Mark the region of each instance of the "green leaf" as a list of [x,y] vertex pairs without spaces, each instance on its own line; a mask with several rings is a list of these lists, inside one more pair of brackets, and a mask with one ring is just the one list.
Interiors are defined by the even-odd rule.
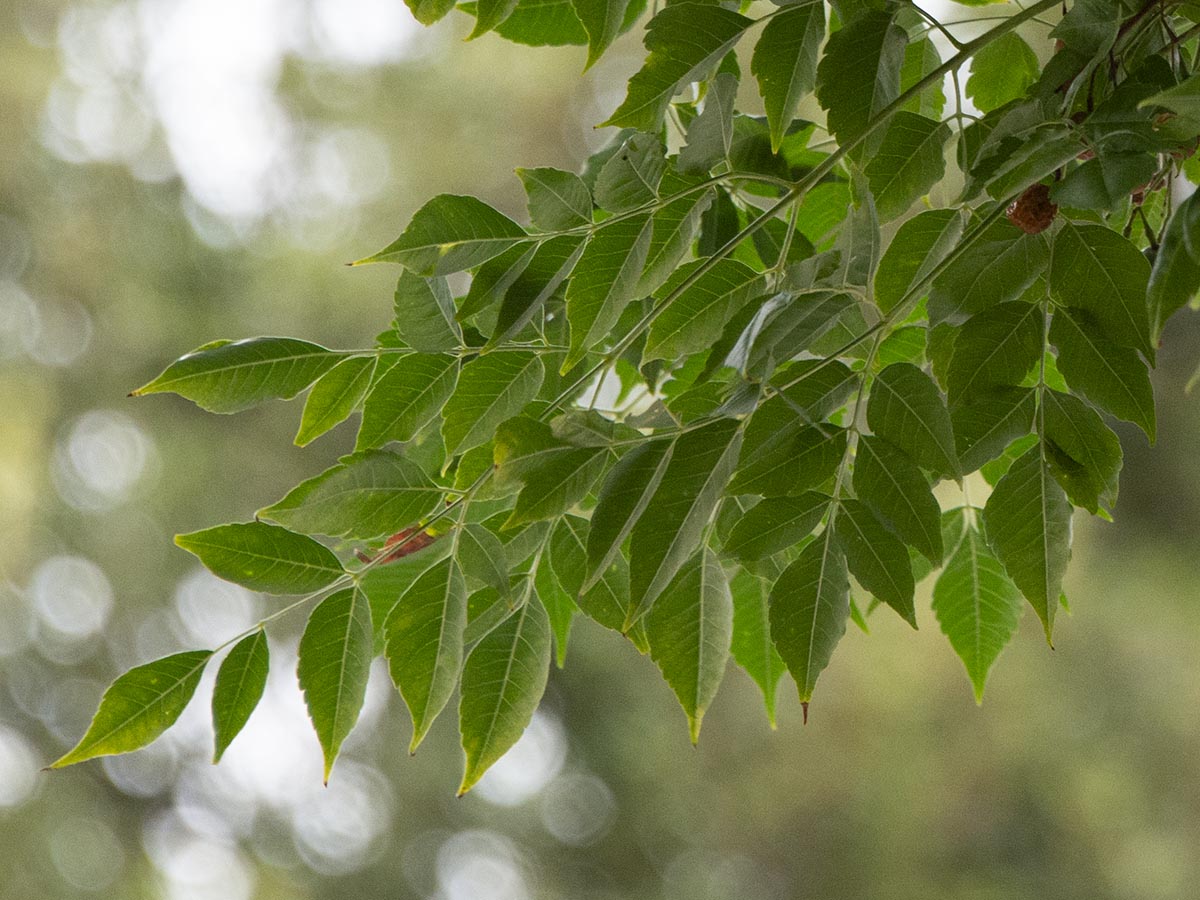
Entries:
[[660,137],[650,134],[632,133],[604,164],[598,174],[594,190],[597,203],[603,209],[613,213],[629,211],[654,202],[667,169],[665,150]]
[[507,597],[510,590],[509,565],[504,546],[494,534],[480,524],[471,523],[462,527],[458,539],[456,558],[466,578],[495,589],[501,597]]
[[942,631],[965,666],[973,687],[977,702],[981,702],[988,671],[1016,631],[1021,611],[1021,595],[998,560],[989,551],[981,534],[972,527],[966,532],[934,585],[932,606]]
[[687,143],[680,151],[677,162],[677,169],[683,173],[704,173],[728,158],[733,137],[733,118],[738,86],[738,77],[723,71],[713,79],[705,95],[702,112],[692,121],[687,130]]
[[509,513],[503,510],[486,519],[483,524],[497,536],[505,546],[505,554],[512,567],[518,570],[528,568],[534,557],[542,548],[552,524],[548,522],[538,522],[505,529]]
[[392,609],[384,625],[385,651],[391,676],[409,710],[414,725],[409,753],[415,752],[431,725],[450,699],[457,684],[463,660],[463,635],[467,620],[467,592],[463,574],[455,559],[448,558],[427,569],[403,594]]
[[940,564],[943,556],[940,508],[923,474],[905,453],[881,438],[865,436],[859,440],[853,475],[853,483],[856,494],[881,517],[904,542],[914,547],[935,564]]
[[784,421],[788,418],[804,426],[824,419],[847,402],[858,383],[858,376],[840,361],[805,359],[776,372],[776,381],[785,385],[772,397],[760,405],[756,413],[768,412],[762,417],[764,423]]
[[839,462],[845,447],[845,432],[829,426],[812,427],[846,402],[855,386],[857,378],[842,362],[824,363],[806,359],[788,368],[786,372],[795,382],[757,407],[748,422],[744,444],[730,492],[777,496],[797,493],[820,484]]
[[685,433],[676,442],[674,452],[658,487],[632,529],[630,566],[631,594],[634,610],[628,626],[648,610],[682,566],[700,545],[703,533],[732,474],[742,442],[742,431],[738,421],[723,419]]
[[1127,153],[1112,152],[1087,161],[1073,170],[1051,190],[1051,200],[1055,205],[1083,209],[1108,210],[1124,203],[1131,193],[1149,183],[1158,171],[1158,159],[1147,152]]
[[570,328],[570,350],[562,367],[564,372],[569,370],[593,347],[611,336],[624,308],[636,295],[636,286],[646,259],[652,232],[651,218],[647,215],[624,219],[602,227],[588,243],[568,285],[566,294],[567,318]]
[[[660,313],[650,325],[642,360],[681,358],[709,346],[719,338],[726,322],[748,301],[760,285],[761,275],[741,262],[727,258],[716,261],[698,260],[681,268],[655,293],[663,303]],[[708,265],[707,270],[696,276],[696,272]]]
[[525,187],[530,218],[533,224],[542,231],[553,232],[592,225],[592,198],[586,184],[575,174],[553,168],[519,168],[515,171]]
[[980,473],[988,484],[993,488],[1007,472],[1013,463],[1028,450],[1039,443],[1039,436],[1035,434],[1029,434],[1015,441],[1008,446],[994,459],[981,467]]
[[901,72],[907,39],[904,31],[888,13],[872,11],[832,34],[826,45],[817,72],[817,96],[822,108],[826,110],[828,128],[844,146],[860,138],[881,111],[899,97]]
[[372,450],[351,455],[321,474],[303,482],[274,504],[258,511],[257,515],[303,533],[366,539],[389,535],[417,523],[437,506],[443,495],[417,464],[397,454],[386,451]]
[[1117,37],[1120,20],[1124,17],[1123,4],[1112,0],[1078,0],[1053,30],[1050,36],[1062,41],[1066,48],[1077,51],[1086,57],[1094,57],[1108,51]]
[[[798,229],[792,230],[782,219],[774,218],[768,220],[751,235],[751,241],[764,267],[768,268],[798,263],[814,255],[815,249],[809,240]],[[779,256],[786,250],[787,256],[781,265]]]
[[[555,528],[550,549],[550,560],[557,580],[565,593],[577,601],[579,609],[598,624],[621,633],[631,612],[628,565],[623,555],[618,551],[611,562],[599,572],[593,584],[584,585],[583,575],[587,570],[587,521],[575,516],[565,516]],[[639,622],[626,634],[638,647],[641,652],[646,653],[643,622]]]
[[915,629],[917,625],[914,607],[915,582],[907,548],[876,516],[865,504],[855,500],[841,500],[839,514],[835,517],[837,538],[844,552],[849,570],[866,590],[891,607]]
[[489,352],[516,335],[531,322],[557,292],[578,262],[585,248],[585,238],[581,235],[564,235],[546,240],[538,246],[525,266],[505,292],[497,316],[494,332],[485,349]]
[[880,223],[874,201],[865,178],[855,171],[853,179],[850,203],[844,214],[844,220],[839,230],[833,249],[839,256],[839,264],[836,273],[827,280],[828,284],[840,286],[851,285],[866,287],[870,283],[882,251]]
[[608,452],[604,447],[577,447],[556,438],[548,424],[531,419],[518,417],[503,423],[496,433],[494,457],[497,466],[496,477],[501,482],[517,480],[524,484],[517,501],[505,528],[560,516],[586,496],[604,468]]
[[665,7],[649,22],[644,39],[645,46],[650,52],[641,70],[630,79],[625,100],[617,110],[603,125],[633,128],[654,134],[661,126],[666,109],[675,92],[684,84],[703,77],[733,46],[753,20],[719,6],[697,3],[681,3]]
[[964,474],[973,472],[1002,453],[1009,444],[1030,432],[1037,405],[1036,392],[1030,388],[998,388],[978,394],[951,409],[951,416],[955,433],[955,441]]
[[926,210],[907,220],[900,226],[880,261],[874,283],[876,303],[882,312],[888,313],[918,289],[958,243],[963,231],[963,218],[956,210]]
[[299,429],[294,441],[297,446],[305,446],[349,417],[363,399],[375,371],[376,359],[369,357],[353,357],[344,360],[319,380],[311,390],[305,404]]
[[955,438],[950,416],[941,393],[931,378],[915,366],[905,363],[890,365],[878,374],[873,384],[867,409],[867,423],[875,434],[886,439],[909,455],[921,466],[935,473],[958,479],[961,474],[955,446]]
[[549,548],[549,560],[557,580],[566,594],[573,600],[580,595],[587,570],[587,554],[586,545],[589,522],[579,516],[565,515],[554,527]]
[[641,296],[652,294],[673,272],[681,259],[690,248],[700,224],[701,218],[711,202],[714,195],[710,189],[691,193],[667,204],[652,215],[652,233],[645,263],[634,294]]
[[990,42],[973,56],[970,66],[970,75],[965,86],[966,94],[980,111],[986,113],[1024,96],[1029,87],[1037,81],[1041,70],[1037,57],[1024,39],[1014,32],[1009,32]]
[[828,496],[810,491],[794,496],[770,497],[757,504],[740,517],[725,543],[724,552],[728,555],[742,560],[753,561],[768,557],[796,544],[811,533],[824,517],[831,501]]
[[728,190],[718,186],[714,188],[714,200],[701,218],[700,232],[695,249],[696,255],[700,257],[714,256],[727,244],[735,241],[742,227],[742,217]]
[[233,647],[219,668],[212,697],[212,716],[215,744],[213,763],[218,763],[225,751],[247,722],[263,695],[269,670],[269,650],[265,632],[261,627]]
[[[905,48],[904,61],[901,71],[900,90],[902,94],[914,89],[918,83],[938,69],[942,64],[941,55],[932,41],[928,36],[911,41]],[[942,119],[946,103],[946,98],[942,83],[937,83],[928,86],[903,104],[901,109],[938,120]]]
[[1153,362],[1154,349],[1150,341],[1147,295],[1150,267],[1142,253],[1128,240],[1104,226],[1068,222],[1055,234],[1049,278],[1050,291],[1062,305],[1084,309],[1094,316],[1110,342],[1118,346],[1136,348]]
[[922,325],[909,325],[896,328],[880,343],[875,355],[874,366],[882,368],[899,363],[908,363],[919,367],[925,364],[928,345],[928,330]]
[[426,26],[434,24],[449,13],[455,6],[455,0],[405,0],[406,4],[418,22]]
[[809,350],[813,344],[835,326],[854,304],[854,299],[847,294],[821,291],[800,295],[780,294],[773,297],[763,306],[752,327],[756,330],[742,368],[748,376],[771,374],[777,364],[787,361]]
[[555,663],[560,670],[564,667],[569,643],[570,634],[578,607],[570,595],[561,584],[550,565],[541,564],[533,574],[534,588],[537,598],[546,610],[554,640],[555,656]]
[[769,722],[775,728],[775,699],[777,684],[787,668],[771,640],[767,596],[764,583],[760,578],[740,569],[730,583],[733,605],[733,628],[731,652],[736,662],[755,682],[762,692]]
[[1140,107],[1157,106],[1167,109],[1179,115],[1193,120],[1200,119],[1200,75],[1193,74],[1178,84],[1146,98],[1139,103]]
[[784,426],[785,430],[768,434],[764,440],[759,435],[767,429],[766,425],[757,426],[752,418],[735,475],[728,489],[731,494],[754,494],[770,497],[798,494],[805,490],[819,486],[833,476],[845,453],[847,440],[846,432],[841,428],[812,426],[795,429]]
[[772,640],[796,682],[806,721],[809,702],[820,674],[827,666],[837,645],[844,633],[849,613],[849,583],[845,559],[831,529],[803,548],[796,560],[785,569],[773,586],[769,600],[769,617]]
[[676,695],[688,718],[691,740],[697,743],[704,714],[714,698],[724,675],[730,651],[733,614],[732,598],[725,574],[717,557],[705,547],[682,566],[652,608],[645,621],[651,657]]
[[943,177],[945,169],[944,146],[952,133],[948,125],[902,109],[893,115],[878,149],[871,157],[865,168],[880,220],[885,222],[897,218],[909,209],[916,200],[928,192]]
[[418,275],[445,275],[477,266],[498,255],[516,244],[529,239],[523,228],[476,197],[442,194],[430,200],[415,213],[408,227],[396,240],[375,254],[355,263],[396,262]]
[[649,440],[636,446],[620,459],[603,482],[587,535],[587,575],[581,586],[581,591],[588,591],[620,556],[621,548],[659,488],[675,451],[675,441]]
[[260,522],[227,524],[176,536],[175,544],[196,556],[216,576],[254,590],[274,594],[308,594],[325,588],[343,576],[343,566],[331,551],[311,538],[294,533],[284,528]]
[[997,221],[991,225],[947,266],[932,282],[928,303],[929,322],[931,326],[947,321],[958,325],[962,320],[999,304],[1017,299],[1033,284],[1045,269],[1049,260],[1048,244],[1042,235],[1027,235],[1006,221]]
[[[573,612],[580,608],[577,604],[583,594],[583,584],[587,571],[587,535],[589,528],[588,521],[578,516],[566,515],[554,526],[549,547],[549,564],[549,568],[566,601],[559,604]],[[618,572],[611,566],[587,594],[588,614],[602,625],[620,631],[628,611],[628,571]],[[561,623],[572,618],[560,612],[556,632],[556,646],[559,650],[559,666],[565,653],[568,628]],[[556,625],[555,615],[551,612],[552,628]],[[619,557],[622,564],[625,558]]]
[[480,266],[473,274],[467,293],[458,303],[456,319],[463,322],[474,320],[479,328],[490,330],[489,320],[492,307],[501,303],[509,290],[537,253],[541,244],[518,243]]
[[456,308],[454,298],[444,277],[425,278],[405,269],[398,280],[394,295],[394,314],[393,327],[403,342],[418,352],[431,354],[454,350],[462,346],[463,340],[460,326],[456,320]]
[[1095,514],[1100,506],[1112,511],[1116,502],[1123,457],[1119,439],[1104,423],[1096,412],[1072,395],[1046,390],[1043,394],[1043,424],[1047,447],[1047,461],[1071,502]]
[[[408,544],[401,548],[407,554],[397,557],[387,557],[387,562],[372,566],[359,574],[358,583],[370,602],[376,634],[376,653],[384,652],[384,626],[398,599],[422,573],[451,555],[454,548],[453,541],[444,537],[429,541],[419,535],[429,536],[423,529],[415,529],[407,535],[418,534],[416,542],[424,545],[418,550],[412,550],[413,544]],[[383,556],[385,551],[381,548],[375,553],[376,557]]]
[[490,441],[500,423],[518,414],[535,398],[544,378],[544,367],[538,355],[532,352],[495,351],[481,356],[464,366],[453,394],[443,408],[442,432],[448,457]]
[[488,32],[493,30],[505,20],[513,11],[517,4],[517,0],[477,0],[476,7],[476,23],[467,40],[477,38]]
[[[578,16],[571,0],[518,0],[516,8],[510,16],[496,28],[496,33],[508,40],[531,46],[587,45],[588,34]],[[635,0],[629,6],[622,27],[628,29],[632,18],[636,18],[645,9],[645,0]]]
[[468,791],[479,779],[520,737],[529,723],[545,689],[551,657],[551,636],[548,618],[540,604],[532,599],[479,641],[467,659],[462,674],[460,711],[460,731],[466,762],[463,779],[458,792],[460,796]]
[[973,316],[961,329],[956,339],[947,375],[951,403],[956,406],[965,399],[992,388],[1018,385],[1042,358],[1044,342],[1044,313],[1041,306],[1022,302],[1003,303]]
[[132,392],[131,397],[163,392],[176,393],[212,413],[235,413],[271,399],[291,399],[348,356],[309,342],[290,338],[263,337],[233,342],[214,342],[203,346],[177,360],[152,381]]
[[1154,259],[1148,287],[1148,293],[1151,340],[1156,341],[1160,338],[1163,327],[1172,314],[1193,300],[1200,289],[1200,262],[1190,249],[1194,247],[1200,250],[1200,236],[1196,227],[1200,222],[1200,192],[1194,191],[1172,214],[1163,233],[1162,242]]
[[411,440],[440,413],[454,392],[459,377],[459,360],[452,356],[417,353],[402,356],[376,381],[364,403],[363,414],[356,445],[357,451],[380,447],[391,441],[405,442]]
[[757,79],[769,123],[772,152],[778,152],[784,134],[795,116],[799,103],[816,85],[818,54],[825,35],[825,15],[823,3],[808,3],[783,9],[769,21],[758,40],[751,61],[751,71]]
[[313,610],[299,643],[297,674],[309,714],[324,754],[324,780],[326,785],[342,743],[354,727],[364,702],[374,645],[374,636],[369,602],[365,594],[357,587],[331,594]]
[[588,55],[585,70],[591,67],[608,48],[623,29],[630,0],[571,0],[575,12],[587,33]]
[[76,746],[48,767],[55,769],[75,764],[95,757],[129,752],[145,746],[155,740],[179,718],[195,691],[205,666],[212,655],[212,651],[189,651],[168,656],[134,668],[117,678],[104,693],[97,711],[86,733]]
[[1058,348],[1058,369],[1072,389],[1114,416],[1137,425],[1145,432],[1151,443],[1155,441],[1155,416],[1153,390],[1146,365],[1134,350],[1113,343],[1088,314],[1078,310],[1061,310],[1054,315],[1049,333],[1050,341]]
[[1018,458],[997,484],[986,504],[983,516],[988,541],[1010,577],[1028,600],[1043,623],[1048,642],[1051,638],[1054,614],[1058,606],[1062,580],[1071,552],[1071,507],[1063,490],[1051,475],[1044,461],[1040,446],[1035,446]]

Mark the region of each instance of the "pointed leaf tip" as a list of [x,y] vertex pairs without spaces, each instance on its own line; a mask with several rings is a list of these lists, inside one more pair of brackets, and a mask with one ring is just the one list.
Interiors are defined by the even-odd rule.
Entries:
[[154,741],[177,720],[191,699],[212,652],[207,650],[177,653],[133,668],[116,679],[106,690],[88,730],[75,747],[50,764],[46,769],[58,769],[97,757],[124,753],[139,749]]
[[802,701],[802,724],[806,726],[808,721],[809,701]]

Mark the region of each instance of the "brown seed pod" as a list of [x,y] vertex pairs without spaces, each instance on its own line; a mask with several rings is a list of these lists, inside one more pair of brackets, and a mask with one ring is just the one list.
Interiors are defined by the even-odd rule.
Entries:
[[1027,234],[1038,234],[1050,227],[1058,211],[1058,207],[1050,201],[1050,188],[1046,185],[1037,183],[1026,189],[1018,199],[1011,204],[1006,211],[1007,219]]

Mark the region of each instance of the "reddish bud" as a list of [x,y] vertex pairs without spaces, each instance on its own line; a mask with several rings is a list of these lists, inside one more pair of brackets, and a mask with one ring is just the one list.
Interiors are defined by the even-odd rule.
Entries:
[[1050,201],[1050,188],[1040,182],[1026,189],[1021,196],[1008,207],[1006,214],[1010,222],[1028,234],[1038,234],[1050,227],[1058,211],[1058,207]]

